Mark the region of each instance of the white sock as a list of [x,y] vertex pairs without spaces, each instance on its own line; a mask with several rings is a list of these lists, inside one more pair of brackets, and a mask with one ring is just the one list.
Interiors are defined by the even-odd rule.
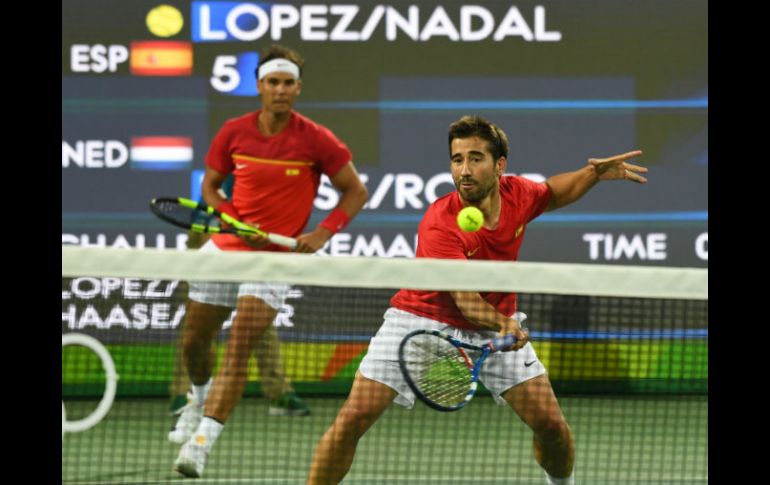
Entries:
[[574,485],[575,481],[574,480],[574,470],[573,473],[569,476],[565,478],[555,478],[551,476],[545,471],[546,480],[548,485]]
[[224,424],[210,417],[203,417],[196,431],[190,439],[196,443],[204,446],[209,452],[223,429]]
[[212,381],[212,377],[203,385],[198,385],[192,384],[192,390],[193,398],[196,404],[201,406],[205,403]]

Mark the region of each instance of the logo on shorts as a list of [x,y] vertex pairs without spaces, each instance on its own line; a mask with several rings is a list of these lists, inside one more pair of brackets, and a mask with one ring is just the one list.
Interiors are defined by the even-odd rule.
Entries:
[[534,361],[526,363],[525,361],[525,367],[529,367],[538,361],[536,360],[534,360]]

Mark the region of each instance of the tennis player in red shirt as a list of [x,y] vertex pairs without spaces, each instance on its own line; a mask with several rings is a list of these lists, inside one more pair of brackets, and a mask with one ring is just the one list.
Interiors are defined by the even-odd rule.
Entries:
[[[479,377],[498,403],[510,406],[534,432],[533,447],[536,460],[544,470],[547,484],[573,484],[574,439],[554,394],[544,366],[539,360],[522,325],[524,315],[516,310],[516,294],[493,292],[445,292],[401,290],[391,299],[391,306],[384,315],[384,322],[371,342],[357,373],[349,396],[332,424],[316,446],[307,484],[339,484],[351,466],[358,441],[392,402],[411,408],[416,397],[403,379],[398,362],[398,345],[406,334],[415,329],[436,329],[478,346],[500,334],[515,334],[519,340],[508,351],[491,354]],[[465,116],[449,127],[450,168],[457,190],[435,201],[428,209],[418,228],[417,257],[481,260],[516,261],[528,223],[545,211],[557,209],[576,201],[601,180],[626,180],[645,184],[647,169],[625,161],[642,154],[636,151],[603,159],[589,159],[587,165],[576,171],[552,176],[541,184],[521,177],[505,176],[509,140],[501,129],[480,117]],[[484,213],[484,226],[477,232],[463,232],[456,224],[457,213],[466,206],[475,206]]]
[[[293,110],[293,105],[302,88],[301,74],[304,61],[297,52],[275,44],[260,61],[257,71],[257,86],[261,99],[261,109],[227,121],[214,138],[207,155],[201,194],[208,205],[265,231],[295,237],[299,243],[295,251],[309,253],[317,251],[337,232],[345,227],[365,204],[368,194],[353,165],[351,152],[330,130]],[[201,477],[210,452],[232,410],[243,394],[247,379],[248,359],[255,342],[272,323],[289,290],[287,284],[191,282],[183,333],[184,360],[192,383],[192,397],[168,438],[182,445],[173,469],[188,477]],[[229,234],[214,234],[200,251],[287,251],[258,236],[243,237]],[[323,173],[342,194],[339,203],[316,228],[304,233]],[[214,357],[210,346],[234,307],[236,310],[220,369],[215,379],[211,379]],[[225,199],[219,190],[229,173],[234,173],[232,201]]]

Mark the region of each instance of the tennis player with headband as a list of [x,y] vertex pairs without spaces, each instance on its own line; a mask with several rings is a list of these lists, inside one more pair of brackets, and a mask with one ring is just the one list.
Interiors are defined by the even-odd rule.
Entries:
[[[351,152],[330,130],[293,110],[294,103],[302,88],[301,74],[304,61],[298,52],[273,44],[262,58],[256,72],[261,109],[227,121],[215,136],[206,157],[206,168],[202,186],[202,196],[208,205],[265,231],[295,237],[299,243],[294,251],[308,253],[316,252],[337,232],[344,228],[365,204],[368,194],[353,165]],[[172,434],[176,438],[189,436],[181,448],[173,469],[188,477],[200,477],[210,452],[232,410],[241,397],[245,388],[249,355],[254,343],[272,322],[283,303],[289,288],[287,284],[191,282],[183,333],[184,359],[192,384],[192,400],[182,413]],[[243,237],[230,234],[214,234],[200,251],[287,251],[258,236]],[[326,174],[341,195],[339,203],[317,227],[305,233],[322,174]],[[216,378],[210,379],[215,360],[210,346],[234,306],[236,310],[220,369]],[[232,200],[223,199],[218,190],[230,172],[235,176]]]

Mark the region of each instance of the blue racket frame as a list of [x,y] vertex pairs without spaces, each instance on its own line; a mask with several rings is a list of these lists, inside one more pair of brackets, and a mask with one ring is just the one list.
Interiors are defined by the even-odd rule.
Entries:
[[[436,330],[417,329],[407,334],[402,340],[399,346],[399,366],[406,382],[410,388],[421,401],[433,409],[444,412],[456,411],[467,405],[476,393],[480,369],[487,357],[492,353],[508,348],[516,342],[517,338],[512,334],[496,338],[480,346],[467,343],[443,332]],[[471,384],[463,401],[453,406],[446,406],[435,402],[423,394],[410,375],[406,367],[405,349],[408,342],[412,337],[425,334],[430,335],[446,340],[455,347],[477,351],[481,351],[481,355],[476,359],[471,370]]]

